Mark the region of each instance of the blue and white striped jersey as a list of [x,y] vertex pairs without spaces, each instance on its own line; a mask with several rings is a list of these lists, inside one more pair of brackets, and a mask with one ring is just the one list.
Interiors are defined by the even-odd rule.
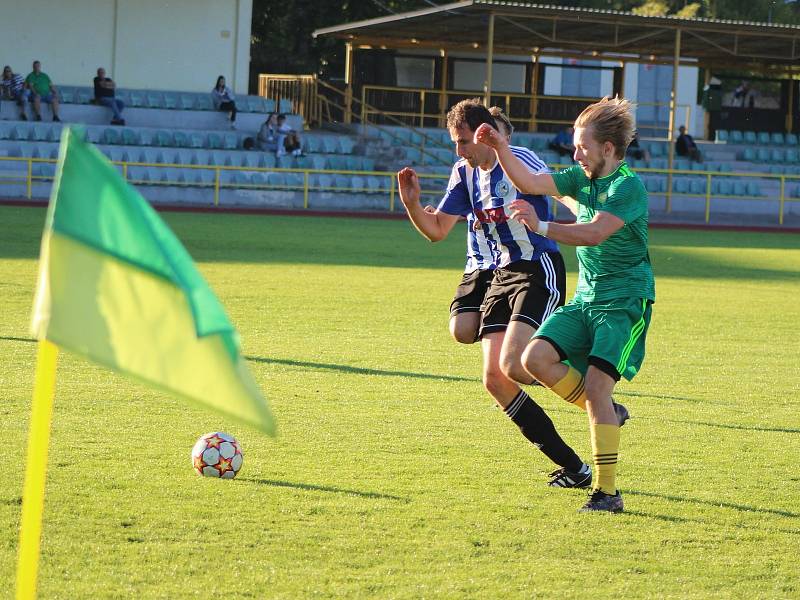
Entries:
[[[495,266],[502,267],[519,260],[537,261],[543,252],[559,251],[554,241],[531,232],[520,222],[509,218],[508,204],[518,198],[528,201],[534,208],[540,219],[546,221],[553,220],[548,200],[545,196],[524,194],[515,188],[498,163],[489,171],[471,168],[465,159],[460,159],[453,167],[447,190],[438,207],[439,211],[452,215],[466,216],[468,227],[467,258],[466,272],[494,267],[486,266],[491,256],[495,256]],[[534,173],[549,172],[548,168],[535,153],[523,147],[511,146],[512,152]]]

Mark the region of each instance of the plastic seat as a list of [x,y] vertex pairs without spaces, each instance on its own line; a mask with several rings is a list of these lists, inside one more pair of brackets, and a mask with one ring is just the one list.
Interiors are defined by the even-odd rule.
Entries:
[[788,133],[785,137],[785,143],[788,145],[793,146],[797,146],[798,142],[798,138],[796,134],[792,133]]
[[327,168],[331,170],[348,170],[348,161],[347,157],[336,155],[328,155],[326,158]]
[[53,128],[50,124],[40,123],[34,123],[30,131],[30,139],[34,141],[52,141],[58,137],[53,135]]
[[277,163],[275,155],[271,153],[262,153],[260,160],[260,168],[275,168]]
[[58,94],[59,98],[62,103],[69,104],[74,103],[75,99],[75,89],[71,86],[59,86],[58,90]]
[[800,153],[797,149],[793,148],[786,148],[784,156],[786,163],[793,164],[800,162]]
[[180,147],[189,147],[190,143],[189,144],[189,139],[185,132],[179,131],[175,131],[173,134],[174,145]]
[[757,160],[760,162],[768,162],[770,159],[770,150],[766,148],[758,148],[756,153],[757,155]]
[[733,195],[738,196],[743,196],[747,194],[747,188],[745,182],[741,181],[734,181],[733,184]]
[[328,191],[333,185],[333,179],[330,175],[324,174],[310,174],[309,185],[312,189],[316,189],[322,191]]
[[174,142],[173,141],[173,135],[169,131],[161,130],[157,130],[154,135],[154,145],[161,146],[172,146]]
[[343,175],[334,175],[334,181],[335,191],[340,192],[348,192],[350,187],[350,177]]
[[729,196],[733,195],[733,182],[728,178],[724,178],[719,184],[719,194],[725,196]]
[[267,183],[272,187],[286,187],[286,182],[285,176],[283,173],[269,172],[266,175]]
[[351,154],[355,145],[355,141],[348,137],[344,136],[338,136],[338,149],[340,153],[347,154]]
[[88,104],[94,97],[93,91],[88,88],[80,87],[75,89],[75,95],[73,101],[74,103],[83,104]]
[[773,148],[770,153],[770,162],[775,163],[781,163],[785,161],[785,153],[783,149]]
[[145,97],[143,93],[139,91],[132,90],[130,93],[130,106],[135,107],[141,107],[145,106]]
[[178,106],[178,94],[174,92],[163,92],[163,107],[167,109],[176,109]]
[[757,155],[755,149],[750,147],[746,147],[742,152],[741,156],[742,160],[753,162],[757,160]]
[[689,182],[684,178],[677,178],[673,180],[673,191],[677,193],[686,194],[684,193],[689,193]]
[[728,141],[728,131],[723,129],[722,129],[715,131],[715,141],[720,143],[724,143]]
[[233,149],[231,150],[237,149],[239,145],[237,136],[233,134],[227,134],[223,136],[223,147],[226,149]]
[[163,95],[159,92],[150,91],[146,95],[146,106],[150,108],[164,108],[164,102]]
[[119,130],[111,128],[106,128],[103,132],[102,139],[104,144],[121,144],[121,139]]
[[267,113],[276,112],[276,104],[274,99],[265,98],[263,102],[263,112]]
[[[375,171],[375,159],[368,157],[362,157],[361,161],[362,163],[362,170],[369,171]],[[449,166],[448,169],[449,171]]]
[[778,132],[776,133],[772,133],[771,136],[771,143],[777,145],[784,145],[785,141],[783,133]]
[[223,147],[223,143],[222,139],[220,135],[216,133],[209,133],[208,138],[207,147],[211,149],[220,149]]
[[354,192],[359,193],[363,192],[367,190],[366,185],[366,181],[364,177],[360,176],[353,176],[351,179],[351,186]]
[[294,164],[293,157],[287,155],[276,157],[276,164],[277,168],[286,169],[294,168]]
[[139,145],[139,137],[138,133],[134,130],[129,128],[123,128],[121,132],[122,143],[126,145]]
[[213,110],[213,103],[210,95],[204,94],[200,94],[195,97],[195,110]]
[[744,143],[751,144],[757,144],[758,140],[756,133],[752,131],[745,131],[743,134],[743,139]]
[[259,168],[259,158],[257,154],[253,153],[242,153],[242,156],[240,158],[240,166],[245,167]]
[[732,130],[729,132],[730,136],[730,141],[735,144],[741,144],[744,138],[742,132],[737,130]]
[[189,145],[194,148],[202,148],[206,146],[206,142],[203,135],[199,133],[192,133],[189,137]]
[[757,143],[760,145],[769,145],[771,142],[771,135],[767,132],[759,132],[757,135]]
[[690,182],[690,193],[698,195],[706,193],[706,181],[702,179],[692,179]]
[[192,95],[185,93],[183,93],[178,96],[178,105],[181,109],[186,110],[192,110],[195,108],[195,104],[194,99]]
[[286,114],[292,114],[293,112],[292,102],[289,99],[281,98],[278,104],[278,112]]
[[757,180],[752,179],[746,183],[746,195],[759,197],[763,195],[762,194],[760,184],[761,183]]
[[337,153],[340,147],[336,136],[329,135],[322,137],[322,145],[325,153]]

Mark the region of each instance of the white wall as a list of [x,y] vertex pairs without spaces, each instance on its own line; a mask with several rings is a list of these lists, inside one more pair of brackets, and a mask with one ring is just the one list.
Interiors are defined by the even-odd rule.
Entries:
[[23,75],[29,73],[33,59],[42,60],[42,70],[50,75],[56,85],[90,85],[97,67],[104,66],[120,87],[194,91],[209,91],[220,73],[225,76],[236,92],[243,94],[248,90],[252,0],[72,0],[61,2],[53,0],[0,0],[3,28],[1,61]]

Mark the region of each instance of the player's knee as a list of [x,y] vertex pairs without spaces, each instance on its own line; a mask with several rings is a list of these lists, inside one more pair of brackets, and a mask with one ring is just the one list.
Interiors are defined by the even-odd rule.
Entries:
[[459,326],[452,326],[451,324],[450,333],[455,341],[462,344],[472,344],[476,342],[477,336],[477,332],[475,328]]
[[498,365],[493,365],[484,369],[483,378],[483,383],[485,388],[489,394],[496,398],[503,395],[510,383],[508,378],[504,374]]
[[501,359],[501,371],[507,378],[520,383],[526,384],[530,383],[531,376],[525,369],[519,357],[512,357],[508,356]]
[[538,340],[534,340],[527,346],[522,355],[521,360],[521,364],[526,371],[535,378],[540,379],[543,374],[551,363],[551,357],[546,344]]

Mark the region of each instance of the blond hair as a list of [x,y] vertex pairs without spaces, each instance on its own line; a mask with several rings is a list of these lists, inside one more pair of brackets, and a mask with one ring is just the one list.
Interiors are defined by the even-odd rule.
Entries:
[[508,137],[511,137],[514,131],[514,128],[510,120],[500,107],[496,106],[489,107],[489,112],[495,120],[498,126],[502,123],[506,130]]
[[601,144],[611,142],[615,149],[615,155],[618,160],[624,158],[628,146],[633,139],[635,130],[633,112],[634,104],[627,100],[617,97],[611,98],[605,97],[600,101],[590,105],[577,117],[574,124],[576,128],[591,128],[592,137]]

